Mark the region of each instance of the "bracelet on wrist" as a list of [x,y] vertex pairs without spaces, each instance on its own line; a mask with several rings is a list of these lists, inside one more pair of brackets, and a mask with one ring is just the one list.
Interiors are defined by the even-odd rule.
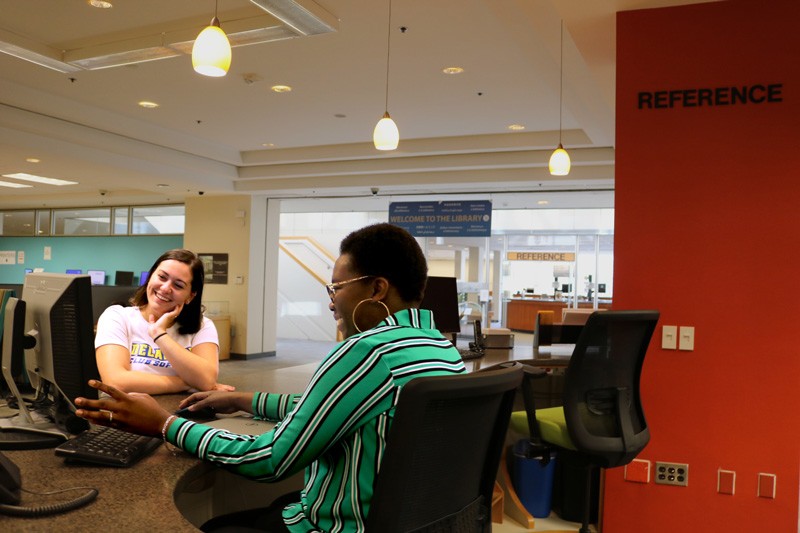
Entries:
[[160,338],[165,335],[167,335],[167,333],[166,331],[159,334],[155,337],[153,338],[153,342],[155,342]]
[[163,423],[161,434],[162,432],[162,440],[167,443],[167,431],[171,422],[177,418],[177,416],[175,415],[171,415],[166,418],[164,425]]

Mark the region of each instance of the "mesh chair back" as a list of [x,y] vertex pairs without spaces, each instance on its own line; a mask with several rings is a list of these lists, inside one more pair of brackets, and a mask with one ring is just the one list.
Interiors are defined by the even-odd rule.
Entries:
[[640,399],[640,376],[645,355],[659,316],[658,311],[607,311],[592,314],[582,330],[566,372],[564,391],[564,410],[566,423],[571,439],[579,451],[590,456],[593,463],[606,468],[628,464],[649,442],[649,432]]
[[384,533],[419,531],[489,531],[491,527],[491,497],[515,393],[522,379],[522,367],[515,364],[495,371],[449,376],[421,377],[408,382],[401,391],[367,519],[366,530]]

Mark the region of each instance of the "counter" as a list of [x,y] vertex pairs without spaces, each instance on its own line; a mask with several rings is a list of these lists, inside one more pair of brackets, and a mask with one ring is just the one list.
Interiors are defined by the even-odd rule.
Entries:
[[[567,307],[567,301],[537,299],[529,298],[513,298],[506,301],[506,327],[512,330],[533,333],[535,326],[535,320],[539,311],[554,311],[556,320],[560,322],[561,310]],[[579,308],[593,308],[592,302],[586,301],[584,302],[579,302]],[[599,303],[598,307],[602,309],[611,309],[611,303]]]
[[[198,531],[194,524],[200,524],[210,517],[233,510],[269,504],[268,494],[278,495],[299,487],[301,480],[292,478],[283,484],[260,484],[223,471],[181,451],[172,452],[164,444],[131,468],[117,468],[67,464],[50,449],[36,450],[4,450],[4,454],[20,468],[23,489],[38,492],[44,492],[76,487],[92,487],[100,490],[97,499],[85,507],[59,515],[40,518],[20,518],[0,515],[0,529],[17,533],[38,533],[42,531],[83,532],[88,530],[107,531],[169,531],[173,533]],[[313,363],[264,373],[258,379],[263,390],[278,392],[302,392],[317,364]],[[50,497],[36,496],[22,492],[22,506],[49,504],[72,499],[86,493],[82,490]],[[156,396],[159,405],[173,412],[185,394]],[[251,390],[255,375],[244,378],[225,380],[243,390]]]
[[[67,464],[50,449],[34,450],[4,450],[4,454],[20,468],[22,489],[40,493],[76,487],[91,487],[100,490],[96,500],[84,507],[63,514],[40,518],[19,518],[0,515],[0,525],[3,530],[21,533],[39,533],[43,531],[77,532],[90,531],[146,531],[197,532],[196,528],[181,514],[173,502],[173,493],[181,477],[200,461],[182,452],[172,453],[162,445],[149,456],[130,468],[116,468]],[[72,499],[84,494],[86,490],[76,490],[46,498],[22,492],[22,506],[47,504]],[[158,398],[160,405],[174,411],[183,395],[166,395]]]

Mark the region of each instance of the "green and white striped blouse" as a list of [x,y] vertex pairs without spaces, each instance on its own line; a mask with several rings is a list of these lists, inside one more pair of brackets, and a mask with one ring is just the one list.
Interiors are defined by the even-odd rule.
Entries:
[[291,532],[362,532],[372,496],[372,488],[382,459],[389,430],[401,387],[413,377],[465,373],[465,367],[457,351],[435,328],[432,314],[427,310],[405,309],[389,317],[374,328],[346,339],[327,355],[316,370],[303,395],[255,393],[252,410],[260,417],[279,422],[273,430],[260,436],[238,435],[179,418],[169,428],[167,440],[190,453],[251,479],[265,482],[276,481],[305,469],[305,482],[300,501],[285,508],[282,515]]

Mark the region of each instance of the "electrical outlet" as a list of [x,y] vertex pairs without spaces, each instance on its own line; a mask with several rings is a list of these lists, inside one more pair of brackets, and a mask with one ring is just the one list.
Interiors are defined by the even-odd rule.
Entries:
[[688,486],[688,464],[678,463],[656,462],[655,465],[655,475],[654,482],[657,484],[661,484],[681,486]]

